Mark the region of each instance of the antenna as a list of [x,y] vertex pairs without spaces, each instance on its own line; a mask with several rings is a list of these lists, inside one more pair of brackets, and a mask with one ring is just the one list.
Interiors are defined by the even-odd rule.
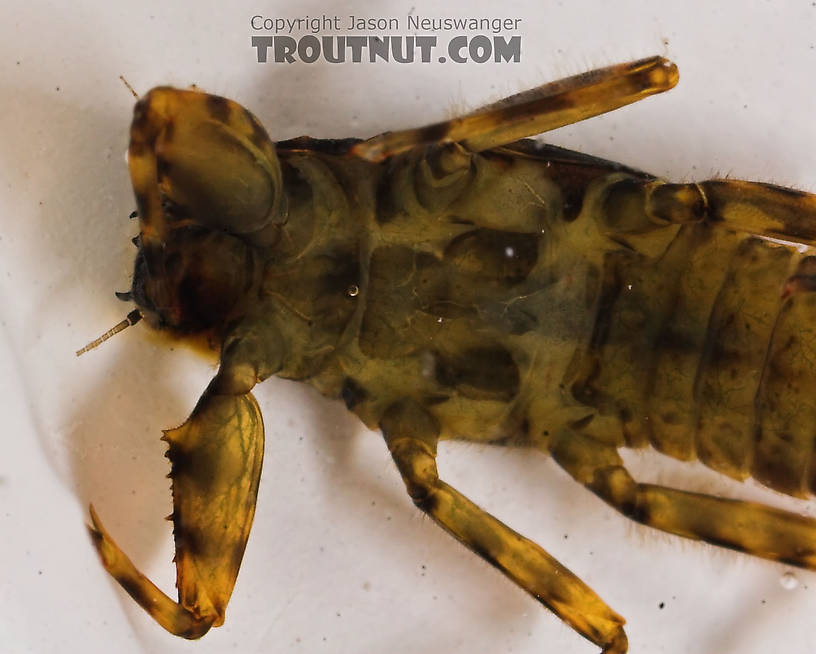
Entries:
[[76,352],[77,357],[95,348],[108,339],[122,331],[128,327],[133,325],[140,321],[143,317],[139,309],[135,309],[127,315],[125,319],[93,341]]
[[129,83],[124,77],[125,76],[121,75],[119,77],[120,79],[136,99],[139,99],[139,95],[137,94],[133,88]]

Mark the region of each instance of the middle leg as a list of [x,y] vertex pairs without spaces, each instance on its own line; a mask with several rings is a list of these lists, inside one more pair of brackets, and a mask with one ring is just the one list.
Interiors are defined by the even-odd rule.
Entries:
[[522,536],[477,506],[455,489],[439,479],[436,464],[437,426],[434,419],[416,402],[406,400],[393,404],[383,415],[380,424],[391,454],[405,482],[409,494],[417,506],[454,537],[500,571],[552,611],[584,637],[603,648],[604,654],[626,654],[627,642],[623,626],[624,620],[607,606],[588,586],[534,542]]

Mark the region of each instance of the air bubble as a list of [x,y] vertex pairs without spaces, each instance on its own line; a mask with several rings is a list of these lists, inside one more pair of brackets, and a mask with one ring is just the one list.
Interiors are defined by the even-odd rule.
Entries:
[[798,585],[798,580],[796,576],[791,572],[785,572],[780,578],[780,585],[786,590],[794,590]]

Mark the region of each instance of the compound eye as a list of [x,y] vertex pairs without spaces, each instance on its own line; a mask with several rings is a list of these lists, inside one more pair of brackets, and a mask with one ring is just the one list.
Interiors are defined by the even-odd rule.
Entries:
[[278,161],[270,159],[270,151],[262,152],[227,124],[216,120],[190,122],[178,120],[167,125],[158,136],[156,143],[157,172],[160,192],[169,212],[168,218],[191,220],[200,225],[236,234],[249,234],[260,230],[272,222],[278,222],[278,207],[281,195],[281,176]]

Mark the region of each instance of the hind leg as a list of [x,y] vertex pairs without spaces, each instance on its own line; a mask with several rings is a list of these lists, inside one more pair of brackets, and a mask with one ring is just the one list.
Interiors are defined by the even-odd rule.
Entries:
[[555,435],[550,445],[552,456],[570,475],[623,514],[636,521],[670,533],[804,568],[816,570],[816,520],[756,503],[682,491],[662,486],[636,482],[625,468],[616,449],[575,431],[565,429]]

